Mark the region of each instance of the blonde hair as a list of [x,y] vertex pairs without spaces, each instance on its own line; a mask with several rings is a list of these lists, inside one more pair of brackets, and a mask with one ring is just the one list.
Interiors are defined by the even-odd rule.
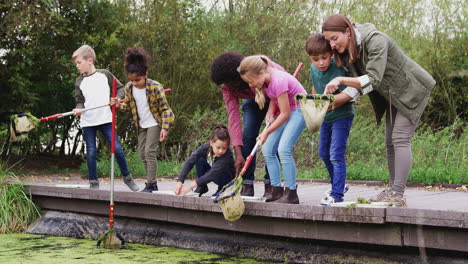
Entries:
[[[267,70],[268,66],[268,57],[262,56],[254,55],[256,56],[250,56],[246,57],[242,60],[238,69],[240,75],[243,76],[248,73],[255,75],[259,75],[262,70]],[[263,109],[266,101],[265,94],[263,87],[255,87],[256,91],[255,100],[259,106],[260,109]]]
[[72,60],[74,60],[78,57],[83,57],[81,58],[87,59],[91,58],[93,59],[93,63],[95,63],[96,59],[96,57],[94,49],[88,45],[83,45],[75,51],[72,56]]

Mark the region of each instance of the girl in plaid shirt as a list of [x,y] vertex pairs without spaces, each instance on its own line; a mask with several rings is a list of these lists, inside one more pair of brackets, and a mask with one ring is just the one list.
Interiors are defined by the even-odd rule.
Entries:
[[143,192],[150,192],[158,190],[156,178],[157,172],[157,151],[158,141],[161,142],[167,138],[169,128],[173,127],[174,117],[173,112],[166,99],[163,86],[156,81],[147,78],[148,64],[149,56],[143,48],[132,47],[127,49],[125,60],[125,67],[127,72],[127,76],[130,81],[125,85],[125,97],[123,103],[119,103],[117,98],[112,98],[111,103],[116,103],[120,110],[131,111],[133,120],[138,130],[138,149],[145,168],[147,178],[147,182]]

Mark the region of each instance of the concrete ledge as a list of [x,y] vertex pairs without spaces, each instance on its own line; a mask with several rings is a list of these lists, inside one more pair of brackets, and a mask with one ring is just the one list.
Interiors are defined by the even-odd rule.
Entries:
[[462,212],[451,211],[433,210],[421,209],[399,208],[386,208],[387,215],[385,220],[388,222],[400,223],[417,225],[434,226],[438,226],[460,228],[466,228],[466,213]]
[[407,246],[425,248],[434,248],[446,250],[461,251],[467,252],[468,230],[464,229],[450,228],[445,228],[429,226],[417,225],[405,225],[403,228],[403,237],[404,245]]
[[[152,220],[245,233],[324,241],[331,241],[402,247],[418,247],[422,245],[428,248],[468,252],[468,213],[462,212],[400,208],[368,208],[326,207],[303,204],[295,205],[267,203],[255,201],[245,201],[245,214],[239,221],[229,222],[224,219],[218,204],[213,203],[211,198],[128,192],[115,192],[115,217]],[[28,185],[26,190],[31,192],[33,199],[41,208],[46,209],[107,216],[108,212],[109,191]]]

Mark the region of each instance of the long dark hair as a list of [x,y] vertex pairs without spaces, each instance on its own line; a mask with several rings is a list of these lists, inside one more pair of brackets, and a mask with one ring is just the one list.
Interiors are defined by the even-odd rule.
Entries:
[[345,33],[346,29],[349,29],[350,35],[350,41],[347,50],[344,55],[337,52],[335,52],[335,58],[337,66],[342,66],[345,59],[349,55],[349,64],[352,64],[356,62],[360,59],[360,55],[358,50],[357,45],[356,35],[354,29],[354,25],[346,16],[339,14],[335,14],[330,16],[326,19],[322,25],[322,33],[326,31],[332,31]]
[[148,66],[149,56],[145,50],[143,48],[139,47],[131,47],[127,49],[127,50],[125,58],[125,68],[127,72],[127,74],[131,73],[135,74],[139,76],[146,76],[148,70]]

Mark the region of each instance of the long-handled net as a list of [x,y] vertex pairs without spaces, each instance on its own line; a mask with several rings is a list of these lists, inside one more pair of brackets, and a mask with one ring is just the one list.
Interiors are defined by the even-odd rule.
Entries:
[[27,133],[38,126],[40,122],[41,121],[29,113],[25,113],[23,114],[15,114],[10,116],[10,141],[13,142],[21,141],[27,138]]
[[334,104],[334,96],[331,94],[297,94],[296,99],[300,104],[304,119],[307,127],[309,131],[314,132],[318,131],[324,119],[330,103]]
[[[114,168],[115,152],[116,130],[116,107],[115,103],[112,107],[112,119],[111,142],[111,182],[110,191],[109,224],[109,228],[102,237],[99,238],[97,244],[98,246],[102,245],[103,247],[115,249],[119,249],[125,242],[123,238],[117,233],[114,227]],[[112,96],[116,98],[116,80],[114,77],[112,88]]]
[[245,207],[244,203],[240,194],[241,189],[243,184],[243,180],[241,176],[238,176],[232,181],[223,187],[223,188],[217,195],[214,199],[214,202],[219,204],[223,213],[224,218],[229,221],[236,221],[242,217]]
[[[21,141],[27,138],[27,133],[35,128],[39,126],[40,122],[48,121],[50,120],[57,119],[72,115],[74,114],[73,110],[68,112],[55,114],[54,115],[38,118],[37,118],[30,113],[26,113],[16,114],[10,116],[10,142],[16,142]],[[93,110],[109,106],[109,104],[104,104],[106,105],[101,105],[89,108],[82,109],[82,113]],[[166,93],[171,91],[171,89],[165,89],[164,92]],[[119,101],[121,103],[125,101],[123,99]]]

